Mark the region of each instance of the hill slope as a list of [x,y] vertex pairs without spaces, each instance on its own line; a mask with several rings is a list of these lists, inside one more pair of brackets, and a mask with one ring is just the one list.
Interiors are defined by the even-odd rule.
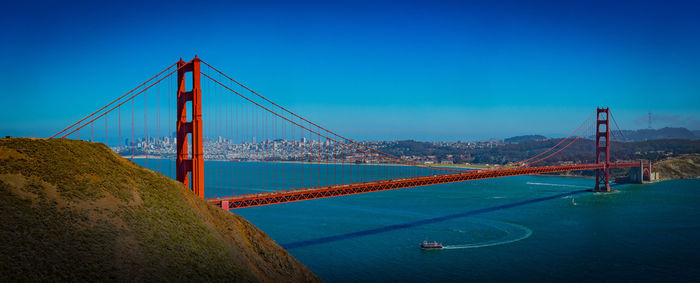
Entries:
[[687,154],[661,161],[657,163],[653,164],[653,170],[660,173],[660,178],[665,180],[668,179],[677,179],[700,178],[700,154]]
[[18,281],[52,280],[128,281],[155,280],[182,281],[321,281],[314,274],[258,229],[241,217],[217,208],[196,197],[179,183],[120,157],[103,145],[79,141],[34,139],[0,139],[0,256],[0,272],[4,280]]

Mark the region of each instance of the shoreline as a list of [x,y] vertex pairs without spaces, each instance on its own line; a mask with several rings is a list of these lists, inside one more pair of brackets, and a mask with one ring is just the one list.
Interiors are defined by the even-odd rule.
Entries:
[[[359,165],[382,166],[410,166],[412,165],[398,164],[376,163],[366,163],[344,162],[331,162],[319,161],[315,162],[295,161],[263,161],[259,160],[251,161],[227,160],[217,159],[206,159],[203,161],[228,162],[255,163],[271,163],[306,164],[351,165]],[[434,164],[424,164],[420,163],[421,165],[426,166],[440,168],[457,168],[473,170],[477,170],[494,168],[494,166],[487,167],[482,165],[481,168],[479,165],[473,166],[458,165]],[[134,155],[133,159],[149,159],[172,160],[176,160],[173,158],[168,158],[160,156],[144,155]],[[132,159],[131,155],[119,155],[122,157],[128,159]]]
[[[211,159],[206,159],[203,161],[226,162],[253,163],[269,163],[292,164],[326,165],[345,165],[356,166],[360,165],[369,166],[409,166],[411,165],[399,164],[373,163],[359,163],[349,162],[345,163],[341,162],[327,162],[323,161],[315,162],[293,161],[247,161]],[[498,166],[451,164],[422,164],[422,165],[439,168],[453,168],[471,170],[480,170],[496,168]],[[133,159],[146,159],[169,160],[175,161],[175,159],[158,156],[134,155]],[[562,175],[540,174],[531,174],[534,176],[553,176],[579,178],[594,178],[594,177],[579,175]],[[122,156],[123,158],[132,159],[131,156]],[[430,169],[429,167],[424,169]]]
[[[311,165],[329,165],[370,166],[410,166],[412,165],[398,164],[374,163],[359,163],[349,162],[345,163],[341,162],[330,162],[320,161],[316,162],[294,161],[249,161],[209,159],[205,159],[205,161],[224,162],[256,163],[269,163]],[[468,170],[481,170],[497,168],[501,166],[484,165],[474,164],[475,165],[453,164],[421,164],[421,165],[439,168],[452,168]],[[550,173],[546,174],[532,174],[529,176],[556,177],[574,178],[587,179],[595,179],[595,176],[564,174],[557,174]],[[175,159],[160,156],[148,155],[133,155],[133,160],[142,160],[146,159],[161,160],[170,160],[175,161]],[[657,181],[688,179],[695,179],[693,178],[663,178]],[[127,155],[119,155],[124,158],[132,161],[132,156]],[[423,168],[427,170],[431,168]]]
[[[160,156],[142,155],[129,156],[119,155],[122,157],[128,159],[165,159],[169,159],[171,158],[165,158]],[[176,159],[171,159],[173,160],[175,160]]]
[[534,176],[553,177],[562,177],[571,178],[590,179],[595,179],[595,176],[576,175],[564,175],[546,174],[533,174],[530,176]]
[[[326,162],[315,162],[293,161],[248,161],[226,160],[206,160],[205,161],[226,162],[269,163],[293,164],[337,165],[345,165],[356,166],[360,165],[381,166],[409,166],[411,165],[397,164],[371,163],[358,163]],[[492,169],[497,166],[450,164],[422,164],[427,166],[443,168],[456,168],[470,170],[475,170]],[[574,178],[585,179],[595,179],[595,176],[563,174],[532,174],[529,176],[554,177]],[[135,160],[151,159],[156,160],[170,160],[175,161],[175,159],[168,158],[160,156],[144,155],[136,155],[132,157]],[[656,182],[671,180],[694,179],[700,179],[700,177],[694,178],[665,178],[655,181]],[[131,160],[132,156],[119,155],[126,159]]]

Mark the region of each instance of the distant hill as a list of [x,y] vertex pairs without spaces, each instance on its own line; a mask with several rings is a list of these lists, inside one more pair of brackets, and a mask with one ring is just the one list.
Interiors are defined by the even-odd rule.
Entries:
[[[685,128],[676,128],[667,127],[660,129],[651,129],[629,130],[622,130],[622,132],[627,141],[644,141],[648,140],[671,139],[684,139],[695,140],[700,139],[700,135],[697,134]],[[694,132],[700,132],[699,130]],[[617,134],[616,132],[612,134]]]
[[545,140],[548,138],[547,137],[540,135],[524,135],[520,136],[517,136],[509,138],[504,139],[503,141],[504,143],[508,143],[515,144],[525,142],[540,141]]
[[307,282],[321,280],[260,230],[238,215],[220,209],[195,196],[180,183],[155,172],[141,167],[119,156],[102,144],[60,139],[18,139],[0,139],[0,265],[0,273],[3,280],[12,282],[59,281],[206,281]]
[[[544,152],[558,144],[557,150],[549,151],[540,157],[545,157],[556,151],[557,153],[535,165],[556,164],[560,162],[572,161],[578,163],[584,163],[595,162],[595,152],[594,139],[581,139],[560,151],[558,151],[570,142],[560,144],[562,138],[536,141],[477,146],[477,145],[469,146],[463,143],[436,143],[409,141],[388,142],[378,149],[389,154],[400,156],[410,156],[421,157],[434,156],[437,161],[449,160],[455,163],[504,164],[525,160]],[[700,153],[700,140],[676,139],[664,139],[622,143],[623,142],[611,141],[611,160],[637,160],[641,159],[656,161],[683,154]]]
[[[653,140],[637,142],[611,142],[611,160],[614,161],[642,159],[656,161],[675,156],[685,154],[700,153],[700,140],[668,139],[670,140]],[[473,159],[472,163],[504,164],[524,160],[543,152],[559,143],[562,139],[552,139],[544,141],[523,143],[517,144],[507,144],[498,147],[473,149],[468,151]],[[556,164],[561,161],[572,161],[578,163],[589,163],[595,161],[595,148],[593,140],[582,139],[547,159],[535,165],[541,165]]]

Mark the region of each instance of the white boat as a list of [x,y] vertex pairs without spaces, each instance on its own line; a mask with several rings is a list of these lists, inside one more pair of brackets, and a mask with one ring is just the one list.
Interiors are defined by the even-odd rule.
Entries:
[[422,249],[439,249],[443,248],[443,246],[442,244],[435,241],[431,242],[423,241],[420,245]]

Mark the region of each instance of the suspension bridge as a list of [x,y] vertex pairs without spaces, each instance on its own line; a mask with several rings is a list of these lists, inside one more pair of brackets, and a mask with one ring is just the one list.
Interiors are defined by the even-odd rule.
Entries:
[[[500,168],[477,170],[443,167],[422,162],[411,157],[387,153],[371,143],[354,141],[307,119],[260,94],[196,56],[188,62],[181,60],[169,66],[133,89],[50,137],[80,139],[103,143],[122,156],[135,160],[139,159],[148,167],[161,172],[174,172],[174,177],[197,195],[225,209],[231,209],[447,183],[512,176],[571,171],[596,170],[596,180],[592,192],[610,192],[610,168],[638,167],[648,179],[652,164],[641,162],[611,162],[610,149],[610,119],[617,125],[609,108],[597,108],[575,131],[552,147],[529,158]],[[544,166],[540,164],[581,139],[595,125],[595,163]]]

